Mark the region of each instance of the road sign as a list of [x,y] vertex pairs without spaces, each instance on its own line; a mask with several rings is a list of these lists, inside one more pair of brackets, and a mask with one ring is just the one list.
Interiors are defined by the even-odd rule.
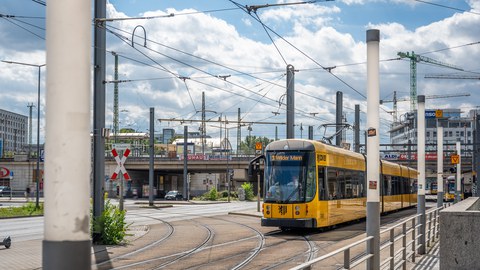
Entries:
[[450,156],[451,160],[451,163],[454,164],[459,164],[460,156],[458,155],[452,155]]
[[435,111],[436,117],[437,118],[443,118],[443,110],[438,109],[438,110]]
[[130,149],[127,148],[124,152],[121,158],[119,156],[115,148],[111,151],[114,157],[116,162],[117,162],[117,166],[113,174],[112,173],[111,179],[116,179],[118,175],[119,172],[121,171],[126,181],[127,180],[131,180],[124,166],[124,164],[130,152]]
[[262,143],[260,142],[256,142],[255,146],[255,150],[262,150],[263,146],[262,148]]
[[436,111],[434,110],[426,110],[425,113],[425,118],[436,118]]

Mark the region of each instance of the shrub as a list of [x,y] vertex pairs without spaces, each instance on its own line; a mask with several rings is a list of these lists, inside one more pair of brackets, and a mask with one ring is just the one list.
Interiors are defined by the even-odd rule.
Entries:
[[124,209],[123,211],[114,205],[110,203],[110,200],[105,200],[105,208],[101,216],[97,219],[93,218],[92,221],[93,228],[91,230],[99,236],[95,240],[96,244],[112,245],[116,245],[121,243],[125,240],[126,232],[129,226],[125,221],[125,216],[126,212]]
[[253,186],[249,183],[244,183],[241,185],[245,192],[245,200],[252,200],[254,199]]
[[227,198],[228,196],[228,190],[225,190],[221,192],[221,197],[223,198]]
[[211,188],[209,192],[206,193],[206,196],[208,200],[215,201],[218,199],[218,195],[217,190],[214,186],[213,188]]

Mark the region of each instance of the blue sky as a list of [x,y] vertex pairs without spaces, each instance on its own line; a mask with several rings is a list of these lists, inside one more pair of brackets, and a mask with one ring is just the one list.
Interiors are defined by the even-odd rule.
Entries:
[[[132,81],[120,85],[120,127],[130,127],[143,132],[148,128],[148,113],[150,106],[156,109],[156,118],[200,119],[201,95],[205,92],[207,109],[216,112],[207,114],[207,118],[237,119],[237,109],[241,108],[243,121],[258,121],[285,122],[285,105],[283,101],[286,64],[293,64],[298,71],[295,75],[297,137],[306,137],[306,125],[314,126],[315,139],[320,139],[324,132],[319,126],[335,121],[335,91],[344,92],[344,111],[348,122],[353,124],[353,108],[359,103],[362,111],[366,112],[365,31],[374,27],[381,31],[380,59],[384,60],[397,58],[397,52],[413,51],[438,60],[458,65],[471,72],[479,72],[478,56],[480,52],[480,1],[442,0],[421,1],[407,0],[347,0],[319,2],[313,4],[281,6],[258,9],[257,16],[269,29],[270,38],[260,23],[229,0],[195,1],[113,0],[108,4],[108,18],[148,16],[163,16],[174,13],[173,17],[144,20],[127,20],[108,23],[107,50],[120,53],[119,78]],[[29,0],[3,0],[0,9],[0,14],[20,16],[17,20],[0,18],[0,59],[40,64],[45,62],[45,7]],[[420,63],[417,72],[417,93],[428,95],[470,92],[471,97],[427,101],[427,108],[461,108],[465,113],[479,105],[478,81],[470,80],[455,81],[424,79],[425,74],[454,72],[450,70]],[[0,108],[28,115],[27,103],[36,102],[36,72],[30,68],[0,63]],[[400,98],[409,96],[409,62],[405,60],[381,61],[381,98],[391,98],[395,90]],[[113,34],[129,37],[137,25],[144,26],[147,34],[147,48],[137,45],[133,48]],[[381,111],[382,141],[388,139],[388,129],[392,123],[391,104],[384,104]],[[107,128],[112,126],[113,84],[107,84]],[[274,126],[253,125],[252,135],[274,137]],[[167,127],[182,131],[183,124],[165,121],[156,126],[157,131]],[[237,1],[242,6],[282,3],[287,1]],[[107,80],[113,79],[113,56],[107,52]],[[409,111],[409,102],[401,102],[399,106],[399,116]],[[206,129],[212,137],[219,136],[219,129],[213,126]],[[321,68],[334,66],[333,76]],[[284,127],[279,125],[280,138],[284,137]],[[231,75],[227,80],[219,80],[219,75]],[[190,129],[195,131],[199,127],[192,123]],[[45,87],[42,75],[42,91],[48,91]],[[136,42],[142,43],[140,36],[135,38]],[[184,82],[179,76],[189,77]],[[242,135],[248,134],[245,126]],[[42,106],[46,103],[42,94]],[[361,122],[366,122],[364,113]]]

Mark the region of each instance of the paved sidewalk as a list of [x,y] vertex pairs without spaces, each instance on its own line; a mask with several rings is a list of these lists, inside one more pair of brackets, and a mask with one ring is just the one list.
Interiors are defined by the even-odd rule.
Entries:
[[417,255],[415,259],[416,259],[416,263],[410,262],[407,263],[407,269],[416,270],[439,270],[440,268],[440,258],[439,256],[440,244],[438,240],[432,247],[427,254],[421,255]]

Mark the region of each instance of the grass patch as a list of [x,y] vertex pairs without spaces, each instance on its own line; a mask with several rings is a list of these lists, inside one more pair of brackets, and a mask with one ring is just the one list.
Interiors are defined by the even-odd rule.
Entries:
[[0,218],[15,217],[39,216],[43,215],[44,210],[43,205],[44,204],[40,202],[38,210],[37,208],[36,210],[35,203],[31,202],[19,207],[4,207],[0,208]]

